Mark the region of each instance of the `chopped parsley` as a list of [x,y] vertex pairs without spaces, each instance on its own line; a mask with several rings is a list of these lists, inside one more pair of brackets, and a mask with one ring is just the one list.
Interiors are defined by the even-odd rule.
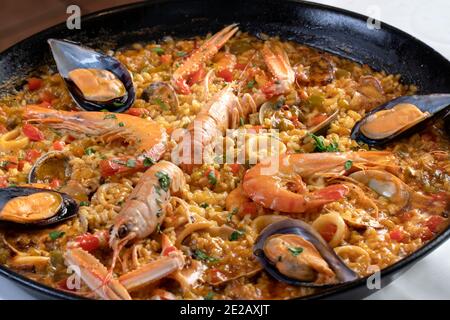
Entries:
[[152,101],[155,103],[163,110],[165,111],[170,109],[169,108],[160,98],[156,98]]
[[106,114],[104,117],[104,119],[117,119],[117,116],[116,115],[111,113],[112,114]]
[[81,201],[79,204],[79,206],[88,206],[91,204],[87,201]]
[[235,208],[230,212],[229,213],[227,217],[227,221],[230,222],[231,222],[233,215],[236,215],[238,213],[239,209],[237,207]]
[[204,300],[213,300],[214,296],[214,293],[212,292],[208,292],[208,293],[204,298]]
[[0,167],[2,168],[6,168],[10,162],[6,160],[2,160],[4,161],[0,161]]
[[161,189],[167,192],[169,190],[170,184],[171,183],[170,178],[167,173],[166,173],[162,171],[158,171],[155,175],[158,179]]
[[295,257],[297,256],[303,252],[303,248],[301,247],[288,247],[288,251]]
[[239,230],[235,230],[237,231],[233,231],[229,238],[230,241],[235,241],[237,240],[244,235],[244,232]]
[[136,160],[132,159],[128,159],[126,162],[126,166],[129,168],[134,168],[136,165]]
[[126,125],[122,122],[120,122],[118,123],[119,127],[123,127]]
[[218,262],[219,260],[218,258],[212,257],[208,255],[203,251],[199,249],[196,249],[193,256],[195,259],[200,260],[205,262],[214,263]]
[[217,178],[215,172],[215,170],[210,170],[207,176],[208,180],[211,185],[216,185],[217,183]]
[[181,57],[183,57],[187,55],[187,53],[183,51],[178,51],[176,54],[176,56]]
[[351,160],[347,160],[344,165],[345,170],[349,170],[352,166],[353,162]]
[[155,163],[152,158],[146,157],[145,158],[143,162],[144,167],[149,167],[153,165]]
[[161,233],[161,225],[159,222],[156,227],[156,231],[157,233]]
[[255,80],[252,80],[247,83],[247,87],[248,89],[252,89],[253,88],[255,84]]
[[240,117],[239,122],[240,120],[240,126],[244,126],[245,122],[243,117]]
[[201,202],[200,207],[205,208],[205,209],[209,207],[209,204],[207,203],[202,203]]
[[95,150],[91,147],[89,147],[85,149],[84,153],[87,155],[91,155],[95,153]]
[[311,133],[308,135],[314,140],[315,144],[315,150],[313,151],[320,152],[338,152],[339,150],[337,141],[334,141],[328,145],[325,145],[323,136],[317,136]]
[[64,236],[65,232],[59,231],[53,231],[49,233],[49,235],[50,239],[54,241],[63,236]]
[[157,53],[159,55],[165,54],[163,53],[165,52],[163,48],[159,47],[155,47],[151,49],[151,51]]

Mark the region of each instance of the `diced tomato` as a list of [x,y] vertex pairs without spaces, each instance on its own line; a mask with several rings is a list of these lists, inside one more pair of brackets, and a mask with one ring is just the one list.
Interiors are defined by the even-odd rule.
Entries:
[[327,119],[327,115],[325,114],[319,114],[315,116],[310,120],[310,125],[313,126],[315,126],[321,123]]
[[94,235],[88,233],[83,235],[82,235],[75,238],[75,242],[77,243],[79,247],[88,252],[94,251],[100,247],[100,242],[99,238]]
[[420,239],[423,241],[427,241],[433,238],[434,235],[429,228],[424,228],[420,234]]
[[406,222],[411,220],[414,215],[415,214],[411,211],[407,211],[402,213],[399,215],[399,219],[403,222]]
[[14,160],[10,159],[12,160],[9,160],[6,166],[7,171],[8,170],[13,169],[18,169],[18,161]]
[[43,108],[47,108],[47,109],[51,108],[51,103],[47,101],[42,101],[41,103],[36,106]]
[[42,102],[46,102],[50,104],[56,98],[50,91],[46,90],[42,92],[39,95]]
[[3,188],[7,186],[8,185],[8,181],[6,177],[4,176],[0,176],[0,188]]
[[105,160],[101,160],[99,165],[101,174],[103,177],[107,177],[126,172],[134,172],[139,170],[143,168],[144,164],[142,160],[140,160],[129,158],[135,161],[133,167],[128,167],[126,164],[129,159],[127,158],[117,158],[119,159]]
[[50,186],[52,189],[56,189],[60,187],[61,185],[61,181],[59,179],[55,178],[50,182]]
[[257,214],[258,210],[257,204],[253,202],[246,202],[242,204],[242,209],[239,213],[240,216],[244,216],[248,214],[251,216],[255,216]]
[[233,175],[237,175],[239,173],[241,166],[241,165],[237,163],[234,163],[229,165],[231,170],[233,174]]
[[160,60],[162,64],[168,64],[170,63],[172,59],[172,55],[168,54],[164,54],[160,56]]
[[255,133],[259,133],[264,129],[262,125],[255,125],[251,127],[251,131],[252,129]]
[[43,83],[42,79],[37,78],[33,77],[28,79],[28,89],[32,91],[40,89]]
[[127,114],[139,117],[145,117],[149,115],[149,111],[147,109],[143,108],[131,108],[127,110],[126,113]]
[[324,238],[325,241],[330,242],[337,230],[337,226],[335,224],[331,223],[330,223],[325,226],[319,231],[320,235]]
[[21,171],[23,170],[25,163],[27,163],[27,161],[23,160],[19,160],[18,165],[18,170]]
[[439,231],[442,225],[445,220],[446,219],[441,216],[440,216],[434,215],[436,216],[431,216],[424,224],[431,232],[435,233]]
[[398,242],[402,242],[404,239],[404,235],[403,231],[399,229],[396,229],[389,232],[390,239]]
[[69,135],[66,137],[66,141],[70,143],[76,140],[76,137],[72,136],[73,135]]
[[68,278],[65,278],[61,280],[57,283],[57,287],[62,290],[67,291],[71,291],[76,292],[76,288],[69,289],[67,284]]
[[217,75],[222,78],[227,82],[229,82],[233,81],[233,74],[230,70],[226,69],[222,69],[224,70],[219,71]]
[[343,198],[349,191],[348,187],[344,185],[338,184],[334,184],[336,185],[331,185],[314,192],[314,195],[320,197],[320,198],[332,201],[336,201]]
[[54,141],[52,146],[54,150],[61,151],[64,149],[65,143],[64,141],[56,140],[58,141]]
[[27,124],[24,125],[22,129],[23,132],[30,140],[35,141],[40,141],[44,139],[44,136],[42,132],[37,128],[32,125],[27,123]]
[[162,251],[161,255],[164,256],[169,256],[171,252],[173,252],[177,251],[177,248],[174,246],[169,246],[167,247]]
[[8,131],[6,127],[4,125],[0,124],[0,134],[3,134],[7,132]]
[[206,75],[206,71],[202,66],[200,69],[193,73],[188,77],[187,84],[190,86],[199,82],[203,80]]
[[234,67],[235,69],[240,70],[244,70],[246,66],[245,64],[236,63]]
[[41,154],[38,150],[32,149],[28,150],[27,149],[25,156],[25,160],[27,160],[29,162],[33,162],[38,158],[39,158]]

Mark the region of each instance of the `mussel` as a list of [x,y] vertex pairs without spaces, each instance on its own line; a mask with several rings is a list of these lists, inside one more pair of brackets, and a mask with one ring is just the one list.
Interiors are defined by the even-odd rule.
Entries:
[[77,214],[78,210],[78,206],[76,202],[66,194],[50,190],[30,187],[9,187],[0,189],[0,221],[4,221],[21,225],[46,226],[60,222],[70,218]]
[[128,109],[133,103],[135,99],[135,90],[130,72],[119,61],[112,57],[98,52],[74,42],[63,40],[49,39],[48,42],[51,48],[53,56],[60,74],[63,78],[73,99],[81,109],[89,111],[96,111],[107,110],[113,112],[122,112]]
[[383,145],[395,139],[417,131],[425,120],[441,114],[445,112],[450,104],[450,94],[431,94],[429,95],[421,95],[405,96],[397,98],[378,107],[371,111],[361,120],[355,124],[351,134],[351,138],[365,143],[371,146],[376,145]]
[[345,264],[334,252],[328,245],[324,239],[308,224],[299,220],[289,218],[271,224],[263,230],[257,239],[254,246],[254,254],[265,269],[275,279],[292,285],[310,287],[323,287],[335,285],[355,280],[359,277],[355,272],[348,268]]

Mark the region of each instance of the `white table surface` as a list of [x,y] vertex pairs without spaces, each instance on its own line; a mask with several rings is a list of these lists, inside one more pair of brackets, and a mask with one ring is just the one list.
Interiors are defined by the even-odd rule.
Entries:
[[[416,0],[315,0],[318,2],[343,8],[379,18],[380,20],[397,27],[413,35],[434,48],[450,60],[450,0],[430,0],[426,1]],[[440,247],[388,286],[374,292],[368,299],[450,299],[450,278],[448,274],[450,267],[450,241]],[[0,299],[34,299],[28,293],[10,281],[0,277]]]

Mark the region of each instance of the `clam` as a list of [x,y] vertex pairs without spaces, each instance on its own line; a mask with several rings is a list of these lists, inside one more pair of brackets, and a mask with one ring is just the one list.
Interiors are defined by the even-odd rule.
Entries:
[[318,232],[313,229],[310,225],[299,220],[291,219],[285,219],[269,225],[263,230],[257,239],[254,246],[254,253],[261,264],[269,274],[277,280],[293,285],[311,287],[322,287],[340,284],[345,282],[349,282],[357,279],[358,275],[346,266],[344,262],[340,259],[328,245]]
[[28,183],[50,182],[54,179],[57,179],[64,184],[68,181],[71,175],[72,170],[70,165],[68,156],[64,152],[56,151],[52,151],[43,155],[38,159],[36,161],[30,171],[28,177]]
[[405,96],[397,98],[372,110],[361,120],[355,124],[351,134],[352,139],[360,141],[372,146],[385,144],[397,138],[406,136],[420,129],[420,125],[426,120],[441,114],[447,110],[450,103],[450,94],[431,94],[429,95],[423,95]]
[[53,56],[60,74],[64,80],[73,99],[82,110],[93,111],[107,110],[113,112],[122,112],[126,110],[131,106],[135,99],[135,91],[131,75],[127,68],[114,58],[73,42],[65,40],[48,39],[48,42],[51,48]]
[[163,111],[169,109],[174,110],[174,111],[178,110],[179,105],[179,101],[176,93],[174,89],[170,84],[162,82],[154,82],[148,86],[142,93],[141,98],[147,102],[158,105]]
[[28,187],[9,187],[0,189],[0,221],[8,222],[22,225],[45,226],[57,223],[67,219],[77,214],[78,210],[78,204],[71,198],[65,194],[50,190]]
[[337,110],[328,116],[322,121],[318,124],[308,129],[308,132],[312,134],[320,135],[321,134],[328,129],[328,128],[333,121],[336,120],[339,113],[339,110]]

